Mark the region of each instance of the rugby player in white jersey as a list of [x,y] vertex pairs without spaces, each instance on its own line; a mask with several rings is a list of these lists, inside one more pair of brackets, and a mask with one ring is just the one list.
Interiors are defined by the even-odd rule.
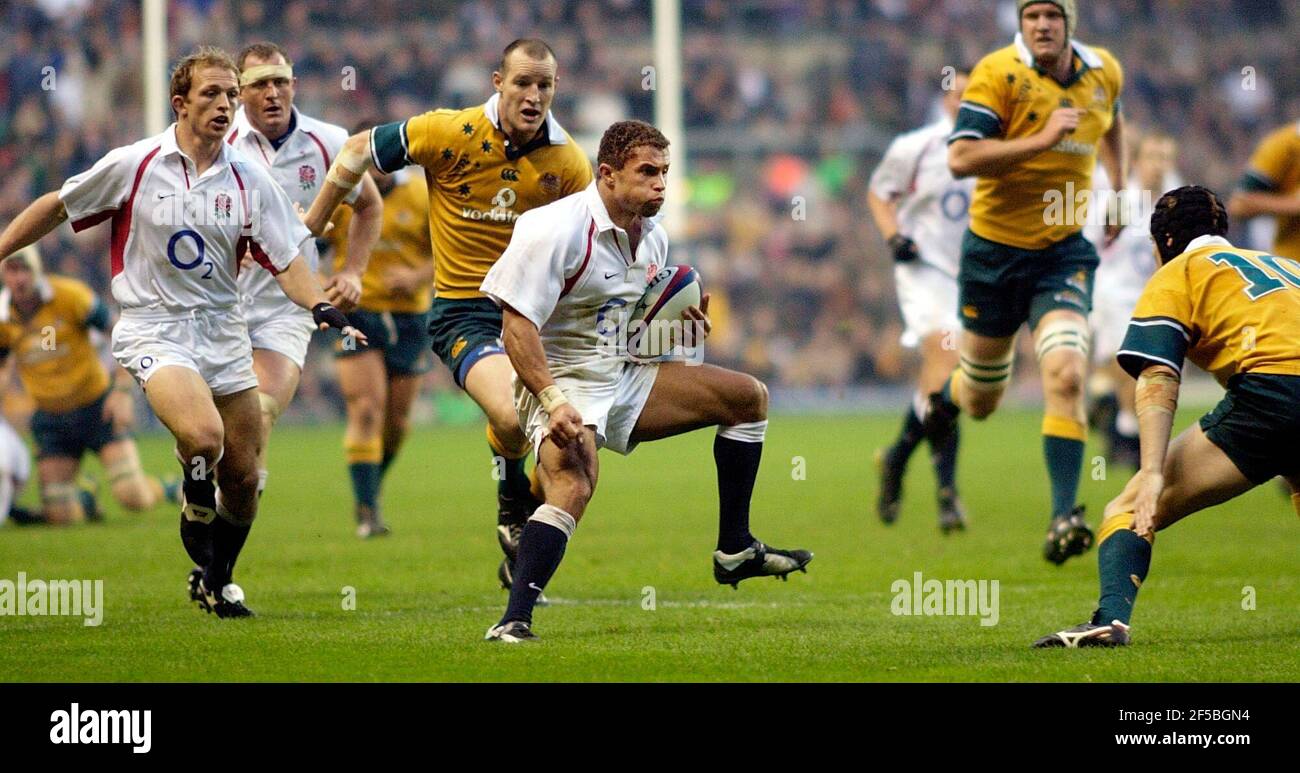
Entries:
[[[296,82],[291,63],[281,48],[273,43],[263,42],[247,46],[239,55],[241,105],[226,141],[255,162],[263,164],[293,203],[305,211],[311,205],[349,133],[344,128],[305,116],[294,105]],[[314,325],[310,312],[292,302],[267,271],[246,271],[238,276],[241,304],[253,349],[253,367],[258,379],[262,424],[262,451],[258,459],[259,495],[267,485],[266,448],[274,423],[296,393]],[[352,207],[347,263],[325,285],[329,300],[345,311],[352,311],[360,297],[360,278],[381,229],[382,201],[375,182],[366,175],[344,200]],[[314,239],[302,244],[302,255],[313,272],[318,270],[319,256]]]
[[[906,327],[901,340],[906,347],[921,349],[921,366],[912,403],[907,410],[899,437],[890,448],[878,450],[876,460],[880,476],[876,511],[883,522],[892,525],[899,515],[906,466],[914,450],[926,436],[925,423],[930,394],[939,390],[958,364],[958,274],[961,241],[969,222],[969,207],[975,182],[973,178],[955,180],[947,164],[947,144],[968,78],[968,72],[958,71],[946,88],[942,103],[943,118],[894,139],[871,178],[867,198],[872,217],[896,260],[895,281],[899,304]],[[940,529],[945,533],[965,527],[965,516],[956,488],[956,463],[960,435],[955,429],[929,438],[936,477]]]
[[[1134,148],[1130,178],[1121,200],[1127,208],[1127,227],[1107,246],[1101,223],[1090,223],[1083,233],[1098,247],[1100,262],[1095,277],[1094,306],[1089,318],[1092,334],[1092,357],[1096,371],[1089,383],[1094,402],[1090,415],[1091,423],[1107,435],[1107,458],[1113,463],[1136,467],[1139,463],[1139,424],[1136,412],[1136,381],[1121,368],[1116,357],[1134,310],[1145,286],[1157,267],[1149,233],[1150,218],[1154,203],[1162,193],[1183,185],[1176,171],[1177,144],[1168,134],[1150,132],[1127,145]],[[1104,179],[1094,184],[1094,192],[1111,190]],[[1105,210],[1098,198],[1095,210]]]
[[228,53],[205,47],[178,62],[171,76],[171,105],[177,120],[161,134],[111,151],[90,169],[67,180],[60,190],[41,196],[0,233],[0,260],[41,238],[69,218],[77,232],[111,218],[111,290],[122,311],[112,336],[114,358],[142,385],[151,408],[176,439],[176,455],[184,470],[181,539],[198,568],[190,576],[190,597],[203,609],[224,618],[252,615],[230,573],[257,512],[257,459],[260,448],[260,418],[250,340],[239,307],[236,280],[242,254],[250,252],[261,269],[273,273],[286,295],[311,312],[321,330],[331,326],[366,341],[328,301],[300,252],[309,235],[287,197],[267,172],[223,142],[234,116],[238,94],[238,70]]
[[[530,628],[533,607],[559,563],[597,484],[597,449],[604,447],[626,455],[639,443],[717,425],[714,449],[720,500],[719,536],[712,562],[717,583],[734,585],[752,576],[785,576],[806,566],[813,556],[806,550],[776,550],[755,539],[749,531],[749,505],[767,427],[767,387],[751,376],[699,362],[634,363],[616,344],[618,319],[640,301],[650,280],[667,262],[667,236],[653,219],[664,202],[669,161],[668,141],[656,128],[637,120],[613,124],[601,138],[596,179],[586,189],[520,215],[507,250],[488,272],[480,289],[503,308],[503,343],[515,371],[514,392],[519,421],[535,448],[546,501],[527,519],[521,538],[506,614],[487,632],[486,639],[516,643],[537,638]],[[684,315],[691,331],[702,340],[709,328],[707,295]]]

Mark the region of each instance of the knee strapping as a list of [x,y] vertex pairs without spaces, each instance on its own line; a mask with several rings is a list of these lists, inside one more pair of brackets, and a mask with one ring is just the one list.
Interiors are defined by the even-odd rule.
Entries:
[[1087,361],[1090,349],[1090,333],[1086,322],[1078,319],[1062,319],[1045,326],[1036,345],[1036,355],[1040,363],[1048,353],[1061,349],[1076,350]]
[[108,467],[106,471],[107,478],[110,486],[114,486],[120,482],[134,478],[142,472],[140,465],[136,460],[131,459],[127,459],[118,462]]
[[963,387],[974,392],[1001,392],[1005,390],[1011,379],[1014,362],[1014,350],[1000,357],[987,359],[978,359],[964,354],[960,356],[959,370]]
[[41,491],[42,502],[47,506],[66,507],[73,505],[77,500],[77,488],[74,482],[51,482],[44,485]]

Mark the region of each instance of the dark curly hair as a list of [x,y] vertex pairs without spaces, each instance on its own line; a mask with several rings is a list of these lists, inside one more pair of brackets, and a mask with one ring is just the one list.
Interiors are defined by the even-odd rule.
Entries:
[[648,146],[662,150],[669,146],[669,141],[657,128],[645,122],[636,120],[628,120],[615,123],[606,130],[600,141],[597,159],[597,164],[607,164],[614,169],[622,169],[637,147]]
[[1151,217],[1150,229],[1163,265],[1184,252],[1191,241],[1203,235],[1221,236],[1227,234],[1229,227],[1228,213],[1219,196],[1205,187],[1192,185],[1179,188],[1166,193],[1157,201]]

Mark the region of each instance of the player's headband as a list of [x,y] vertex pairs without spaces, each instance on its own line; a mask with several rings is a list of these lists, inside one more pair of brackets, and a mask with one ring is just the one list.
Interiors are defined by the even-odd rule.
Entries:
[[15,262],[24,265],[38,277],[43,276],[43,263],[38,248],[33,244],[18,251],[5,258],[3,262]]
[[293,80],[292,66],[287,64],[263,64],[250,67],[242,71],[240,77],[240,86],[245,87],[264,80],[280,79]]

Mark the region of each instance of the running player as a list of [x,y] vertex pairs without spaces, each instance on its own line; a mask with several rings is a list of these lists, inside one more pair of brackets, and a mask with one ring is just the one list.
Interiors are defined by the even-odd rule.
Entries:
[[[1074,41],[1075,1],[1017,0],[1020,31],[1012,44],[985,57],[973,71],[949,143],[949,165],[955,177],[977,176],[969,229],[963,241],[959,281],[962,325],[959,366],[940,392],[933,395],[928,419],[932,433],[950,432],[961,409],[980,420],[994,412],[1011,378],[1016,335],[1022,323],[1030,324],[1041,372],[1045,403],[1042,436],[1052,495],[1045,559],[1058,565],[1091,547],[1092,537],[1076,499],[1086,437],[1084,385],[1088,356],[1087,316],[1098,255],[1082,233],[1098,152],[1112,182],[1126,180],[1120,97],[1123,78],[1119,63],[1106,51]],[[1119,233],[1119,223],[1107,223],[1107,240]]]
[[[134,423],[133,385],[129,373],[119,368],[112,382],[91,339],[90,330],[106,333],[111,323],[108,308],[90,288],[76,278],[45,274],[36,245],[30,245],[0,262],[4,288],[0,293],[0,358],[14,354],[22,384],[37,406],[30,423],[36,447],[43,519],[52,524],[69,524],[96,517],[97,509],[92,493],[76,484],[82,458],[87,450],[98,455],[106,470],[112,495],[125,509],[138,512],[151,509],[164,498],[164,483],[142,471],[138,450],[128,431]],[[172,485],[170,495],[179,503],[177,484]]]
[[[654,127],[635,120],[612,125],[600,140],[598,179],[583,191],[522,215],[507,250],[489,272],[481,289],[504,309],[504,345],[517,373],[513,393],[521,424],[536,447],[545,501],[529,518],[520,539],[516,575],[505,614],[485,638],[512,643],[538,638],[531,631],[532,608],[558,565],[597,484],[597,449],[604,447],[626,455],[640,442],[669,437],[704,427],[718,426],[714,447],[720,499],[719,539],[712,559],[716,582],[734,585],[749,577],[786,575],[805,568],[813,554],[803,550],[786,551],[765,546],[749,532],[749,507],[767,425],[767,389],[754,377],[709,365],[677,361],[640,364],[609,348],[609,321],[641,300],[649,281],[667,262],[667,236],[654,219],[664,201],[669,163],[667,139]],[[699,307],[688,310],[686,321],[708,335],[707,294]]]
[[1261,141],[1250,160],[1248,169],[1228,205],[1229,215],[1244,220],[1260,216],[1272,216],[1276,218],[1276,232],[1272,252],[1277,255],[1300,261],[1300,123],[1292,123],[1273,131]]
[[197,568],[190,575],[190,597],[203,609],[224,618],[252,615],[230,573],[257,512],[257,460],[260,449],[260,419],[250,341],[239,307],[236,275],[246,249],[263,269],[272,272],[290,299],[312,310],[316,323],[364,338],[325,297],[305,260],[297,259],[309,235],[289,200],[265,169],[223,142],[237,105],[239,70],[227,53],[206,47],[180,61],[172,72],[170,95],[176,121],[159,135],[111,151],[87,171],[68,179],[60,190],[41,196],[0,233],[0,259],[34,242],[70,218],[76,232],[111,219],[111,289],[123,312],[112,333],[114,358],[142,385],[151,408],[176,439],[176,455],[183,469],[181,539]]
[[[974,180],[954,180],[947,164],[946,139],[952,132],[960,101],[968,81],[968,73],[958,71],[943,97],[943,119],[894,139],[871,178],[867,201],[874,220],[890,247],[896,262],[894,274],[900,307],[906,326],[902,339],[904,346],[921,349],[921,368],[911,406],[907,409],[900,435],[890,448],[876,452],[880,478],[877,511],[882,521],[891,525],[899,515],[905,469],[913,451],[925,437],[925,420],[930,394],[939,390],[958,363],[956,350],[957,330],[959,244],[969,221],[968,212]],[[935,469],[940,528],[944,533],[965,528],[965,515],[955,486],[959,434],[956,425],[931,441],[931,458]]]
[[1163,133],[1151,132],[1140,137],[1134,145],[1132,172],[1123,200],[1130,209],[1130,223],[1110,245],[1102,246],[1100,235],[1089,235],[1100,249],[1100,264],[1096,273],[1093,311],[1089,318],[1092,335],[1092,359],[1096,372],[1090,381],[1096,402],[1095,414],[1102,420],[1096,425],[1107,434],[1107,456],[1112,462],[1136,467],[1138,463],[1138,425],[1135,409],[1135,382],[1115,360],[1129,319],[1145,284],[1157,268],[1149,237],[1151,205],[1157,193],[1177,187],[1175,168],[1177,147],[1173,138]]
[[[419,390],[420,378],[432,365],[428,324],[434,268],[428,224],[429,197],[424,175],[411,168],[375,178],[383,201],[383,221],[379,242],[373,247],[363,279],[359,308],[349,314],[351,322],[366,334],[370,342],[366,348],[346,347],[344,338],[335,343],[339,384],[346,403],[347,422],[344,444],[354,494],[358,536],[365,538],[389,533],[379,506],[381,484],[407,434],[409,415]],[[336,270],[348,261],[348,241],[343,233],[350,218],[347,210],[339,210],[330,237],[334,247]]]
[[[1137,381],[1137,407],[1141,437],[1141,467],[1119,496],[1108,504],[1099,534],[1100,600],[1090,622],[1040,638],[1034,647],[1086,647],[1127,645],[1131,639],[1129,625],[1136,596],[1148,576],[1155,533],[1191,514],[1229,500],[1279,475],[1289,483],[1296,512],[1300,514],[1300,458],[1294,451],[1300,429],[1300,261],[1234,247],[1224,237],[1228,231],[1228,214],[1215,193],[1194,185],[1169,192],[1158,201],[1149,228],[1162,264],[1144,290],[1118,356],[1119,362]],[[1220,405],[1169,442],[1185,357],[1214,376],[1228,390]]]
[[[304,115],[293,105],[297,82],[287,55],[275,43],[263,42],[248,46],[239,54],[241,104],[227,141],[252,160],[263,164],[296,207],[309,207],[348,134],[345,129]],[[296,392],[314,325],[309,311],[296,305],[285,295],[269,272],[249,270],[238,275],[241,303],[253,348],[253,365],[258,381],[263,437],[258,463],[258,494],[265,490],[268,474],[265,460],[271,429]],[[370,250],[378,238],[383,204],[372,180],[366,180],[345,199],[357,216],[351,220],[349,239],[354,248],[324,288],[331,301],[346,311],[354,307],[360,295],[360,281]],[[302,253],[313,273],[318,270],[319,259],[314,239],[302,244]]]
[[482,106],[461,110],[438,110],[352,136],[334,163],[335,186],[323,186],[305,221],[314,233],[321,234],[339,201],[371,166],[386,174],[410,165],[423,166],[430,192],[429,218],[435,261],[435,294],[429,319],[434,350],[488,418],[488,439],[494,458],[505,465],[498,487],[498,539],[505,555],[497,573],[504,587],[510,587],[514,558],[523,524],[537,506],[524,465],[531,445],[520,428],[511,397],[512,368],[501,344],[502,311],[478,289],[485,275],[509,243],[515,222],[521,213],[584,189],[592,179],[590,162],[549,111],[558,80],[556,57],[543,40],[523,39],[508,44],[492,80],[496,93]]

